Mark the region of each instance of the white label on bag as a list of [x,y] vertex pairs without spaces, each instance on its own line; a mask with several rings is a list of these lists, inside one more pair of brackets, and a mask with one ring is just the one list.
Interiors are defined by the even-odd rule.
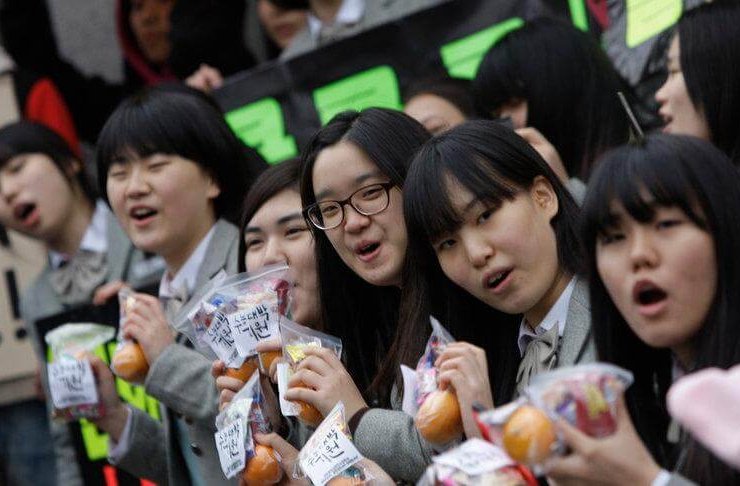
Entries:
[[235,344],[233,333],[227,318],[221,312],[216,312],[214,315],[209,327],[206,329],[205,340],[218,357],[229,367],[238,367],[242,364],[238,362],[240,355]]
[[469,476],[478,476],[485,473],[492,472],[515,463],[501,448],[486,441],[477,438],[473,438],[465,442],[460,446],[440,455],[433,457],[433,462],[447,466],[463,472]]
[[277,375],[280,409],[284,417],[297,416],[300,414],[300,405],[284,399],[284,395],[288,388],[288,382],[292,374],[289,363],[279,362],[277,365]]
[[248,308],[228,315],[228,320],[234,335],[235,344],[241,354],[245,356],[251,356],[257,354],[256,347],[259,342],[278,337],[280,317],[279,313],[272,311],[266,303],[261,303]]
[[227,478],[231,478],[244,469],[246,464],[246,442],[244,420],[236,420],[215,433],[215,440],[221,465],[223,472]]
[[69,359],[48,364],[48,376],[51,395],[54,406],[59,409],[86,404],[98,404],[98,394],[91,366],[89,360],[73,360]]
[[[338,423],[327,429],[319,428],[311,438],[308,445],[310,449],[301,451],[300,465],[313,484],[322,486],[351,466],[360,461],[362,457],[352,442],[340,428]],[[317,433],[322,436],[315,437]]]

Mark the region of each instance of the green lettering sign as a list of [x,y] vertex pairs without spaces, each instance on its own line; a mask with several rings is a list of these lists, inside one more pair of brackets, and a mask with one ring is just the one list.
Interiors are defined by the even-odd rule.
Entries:
[[441,47],[440,52],[442,60],[450,75],[457,78],[470,79],[474,78],[484,55],[492,46],[507,34],[523,26],[525,22],[520,18],[514,17],[460,39],[451,42]]
[[626,45],[631,48],[635,47],[672,26],[677,22],[681,15],[682,11],[682,0],[626,0]]
[[588,19],[587,8],[585,4],[585,0],[568,0],[573,25],[583,31],[588,31],[589,26]]
[[274,164],[297,155],[298,151],[294,137],[286,133],[282,108],[275,98],[265,98],[226,113],[226,121],[239,138],[246,144],[256,149],[269,163]]
[[314,103],[322,125],[326,124],[331,118],[342,111],[352,109],[357,111],[370,107],[381,107],[395,109],[402,109],[400,93],[397,77],[393,69],[385,64],[355,74],[331,83],[315,90],[313,94]]

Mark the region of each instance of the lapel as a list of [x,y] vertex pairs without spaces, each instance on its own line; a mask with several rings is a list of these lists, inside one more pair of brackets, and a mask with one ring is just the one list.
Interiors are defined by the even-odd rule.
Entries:
[[565,330],[561,340],[561,344],[558,362],[558,367],[571,366],[583,361],[594,361],[594,355],[593,342],[591,338],[591,317],[588,284],[583,280],[578,278],[569,303]]
[[237,266],[238,237],[239,231],[234,225],[220,218],[216,223],[214,234],[208,245],[205,258],[198,271],[195,283],[194,294],[223,269],[227,274],[231,274],[235,273]]

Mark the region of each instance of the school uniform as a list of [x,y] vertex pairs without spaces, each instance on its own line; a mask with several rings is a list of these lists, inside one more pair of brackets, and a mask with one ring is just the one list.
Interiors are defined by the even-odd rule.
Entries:
[[[21,298],[21,314],[28,327],[29,334],[40,362],[47,362],[34,323],[38,320],[90,302],[95,289],[104,283],[118,280],[127,281],[134,287],[141,287],[153,284],[159,279],[164,269],[164,261],[159,258],[146,258],[142,252],[136,250],[106,205],[98,200],[91,222],[82,238],[78,254],[69,258],[55,252],[49,252],[49,263]],[[56,457],[58,483],[67,486],[82,485],[82,479],[68,426],[51,420],[50,426]],[[64,288],[65,275],[61,275],[65,268],[72,269],[77,264],[76,259],[83,253],[105,256],[98,260],[87,290],[71,282]],[[46,366],[41,366],[42,379],[47,391]],[[46,403],[51,407],[50,399]]]
[[[134,475],[152,480],[161,485],[199,485],[236,484],[236,480],[226,480],[222,472],[214,440],[219,393],[210,372],[212,361],[186,345],[180,335],[177,342],[170,344],[150,367],[144,386],[147,393],[160,401],[161,422],[154,420],[147,413],[129,406],[130,416],[118,443],[110,443],[109,461]],[[184,289],[183,304],[198,297],[198,291],[210,280],[222,273],[231,274],[237,271],[239,233],[237,227],[220,219],[174,278],[164,276],[160,286],[160,298],[176,297]]]

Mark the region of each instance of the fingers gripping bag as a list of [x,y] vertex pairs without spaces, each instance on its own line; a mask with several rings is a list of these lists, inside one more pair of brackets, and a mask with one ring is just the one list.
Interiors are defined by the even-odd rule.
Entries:
[[366,485],[376,484],[372,475],[363,464],[364,458],[355,447],[345,418],[343,402],[338,402],[334,408],[320,424],[299,453],[295,471],[293,475],[293,479],[301,479],[307,477],[315,486],[335,486]]
[[104,410],[99,401],[96,383],[90,362],[85,356],[89,353],[93,353],[96,347],[114,338],[115,331],[112,327],[88,323],[71,323],[60,326],[46,334],[45,339],[52,353],[52,361],[47,365],[49,386],[53,405],[53,417],[69,421],[84,418],[98,418],[103,416]]
[[421,435],[432,444],[446,444],[462,436],[463,430],[459,404],[452,388],[441,390],[438,384],[438,371],[434,363],[448,345],[455,341],[447,330],[434,318],[430,318],[432,331],[424,352],[416,367],[415,373],[407,367],[402,367],[402,373],[404,377],[404,410],[414,417],[415,424]]
[[259,373],[255,372],[245,385],[234,397],[227,408],[217,416],[215,440],[223,472],[228,479],[240,474],[246,486],[263,486],[277,484],[283,476],[280,464],[280,457],[273,448],[254,443],[253,436],[257,433],[267,434],[273,430],[265,412],[265,401],[259,378]]
[[114,373],[121,378],[131,383],[141,384],[145,381],[149,368],[149,364],[139,344],[134,340],[130,340],[122,338],[122,327],[128,313],[132,311],[136,303],[136,299],[132,290],[128,288],[123,288],[118,292],[119,308],[119,321],[118,342],[115,352],[111,361],[111,368]]
[[262,368],[265,372],[276,354],[259,356],[255,348],[260,341],[279,338],[279,324],[289,310],[290,285],[287,279],[288,266],[284,265],[266,267],[255,273],[241,273],[213,283],[196,299],[183,309],[178,317],[176,327],[190,337],[196,346],[207,355],[214,355],[227,365],[226,375],[246,381],[259,366],[261,360],[267,366]]
[[282,398],[288,387],[287,383],[298,365],[306,356],[305,351],[307,347],[327,348],[334,352],[341,360],[342,344],[340,339],[295,323],[285,318],[280,325],[280,331],[282,342],[282,352],[286,362],[278,364],[278,387],[280,398],[281,410],[286,417],[297,416],[303,423],[315,428],[323,419],[322,415],[313,405],[303,402],[288,402]]
[[543,470],[542,465],[550,456],[564,453],[566,447],[557,435],[554,422],[563,418],[583,433],[596,438],[605,437],[614,433],[616,429],[616,406],[619,399],[632,381],[631,373],[618,367],[602,363],[592,363],[554,370],[536,376],[524,392],[524,397],[505,406],[478,414],[477,419],[484,436],[501,445],[512,458],[530,467],[539,475]]
[[473,438],[454,448],[432,458],[432,463],[418,482],[416,486],[537,486],[537,480],[529,470],[515,462],[498,446],[477,438]]

